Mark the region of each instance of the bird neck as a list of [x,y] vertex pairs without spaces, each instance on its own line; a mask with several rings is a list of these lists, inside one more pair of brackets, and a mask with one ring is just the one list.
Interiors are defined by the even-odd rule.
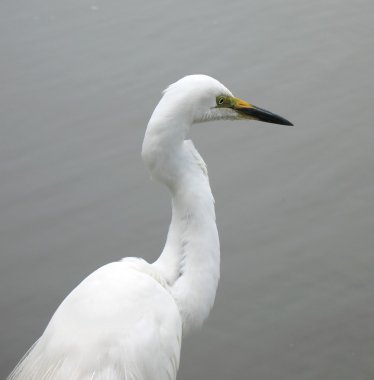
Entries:
[[153,176],[168,187],[172,196],[172,217],[165,247],[160,257],[153,265],[165,278],[169,285],[169,289],[179,308],[183,323],[183,333],[185,334],[192,329],[199,327],[208,316],[214,302],[220,274],[220,252],[213,197],[210,186],[205,163],[191,142],[184,140],[185,134],[176,128],[167,131],[161,126],[162,131],[157,131],[157,126],[150,124],[148,128],[143,146],[143,157]]

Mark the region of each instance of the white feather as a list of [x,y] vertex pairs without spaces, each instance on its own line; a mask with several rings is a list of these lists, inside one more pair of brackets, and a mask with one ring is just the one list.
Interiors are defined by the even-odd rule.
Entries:
[[169,87],[151,117],[144,140],[142,155],[153,176],[169,188],[172,198],[172,219],[165,247],[159,259],[152,265],[141,259],[129,258],[103,266],[85,279],[69,294],[56,311],[43,334],[7,379],[17,380],[175,380],[179,365],[182,334],[200,326],[209,314],[214,301],[219,278],[219,242],[215,219],[214,201],[210,188],[207,169],[203,160],[191,142],[184,140],[192,123],[231,116],[225,110],[216,108],[216,97],[223,94],[231,95],[230,91],[213,78],[201,75],[194,75],[182,79]]

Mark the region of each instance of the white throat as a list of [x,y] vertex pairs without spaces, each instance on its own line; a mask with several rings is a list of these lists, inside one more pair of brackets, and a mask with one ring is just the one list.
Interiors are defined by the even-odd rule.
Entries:
[[192,121],[178,117],[178,122],[165,112],[162,100],[152,116],[148,126],[143,144],[142,156],[153,177],[167,186],[171,192],[172,200],[172,218],[164,250],[159,258],[153,265],[164,276],[170,287],[170,291],[179,308],[183,322],[183,333],[200,326],[207,317],[213,305],[219,280],[220,252],[218,234],[215,219],[214,201],[211,191],[205,163],[191,142],[185,138]]

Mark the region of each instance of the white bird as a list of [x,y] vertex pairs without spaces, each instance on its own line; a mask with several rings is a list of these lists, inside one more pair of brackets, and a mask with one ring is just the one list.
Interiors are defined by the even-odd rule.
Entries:
[[147,128],[142,149],[142,158],[155,179],[166,185],[172,196],[172,218],[165,246],[159,258],[152,265],[140,258],[125,258],[118,262],[112,262],[98,269],[81,282],[64,300],[53,315],[43,334],[28,352],[9,376],[8,380],[175,380],[179,365],[182,336],[199,327],[208,316],[213,305],[220,274],[220,252],[213,197],[210,187],[206,165],[191,141],[186,138],[191,125],[199,122],[222,119],[255,119],[278,124],[293,125],[286,120],[237,98],[217,80],[205,75],[192,75],[183,78],[167,88],[152,115]]

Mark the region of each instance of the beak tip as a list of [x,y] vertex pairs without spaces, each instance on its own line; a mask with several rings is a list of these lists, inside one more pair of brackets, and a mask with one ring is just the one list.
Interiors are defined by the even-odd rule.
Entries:
[[273,118],[268,121],[271,123],[272,123],[280,125],[290,126],[294,126],[295,125],[288,120],[278,115],[273,114]]
[[282,117],[275,115],[274,116],[274,117],[269,120],[263,120],[259,119],[260,121],[264,121],[269,123],[281,125],[290,126],[294,126],[294,124],[287,120]]

